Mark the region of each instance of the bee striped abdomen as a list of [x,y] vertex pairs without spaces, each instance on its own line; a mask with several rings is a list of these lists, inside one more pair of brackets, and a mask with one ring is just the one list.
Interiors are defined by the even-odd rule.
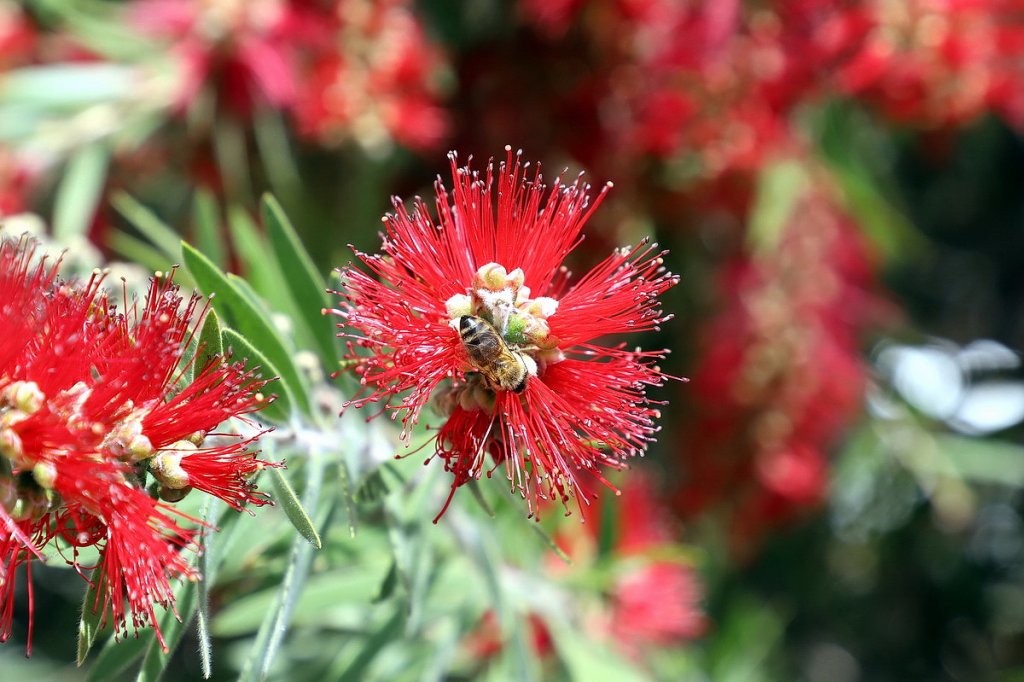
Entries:
[[459,331],[461,340],[470,362],[485,378],[494,389],[519,393],[525,390],[530,371],[522,353],[511,349],[493,326],[482,318],[466,315],[459,318]]

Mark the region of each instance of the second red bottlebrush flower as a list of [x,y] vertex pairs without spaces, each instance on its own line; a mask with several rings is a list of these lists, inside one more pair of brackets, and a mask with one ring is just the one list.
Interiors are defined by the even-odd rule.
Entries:
[[[218,430],[230,418],[244,418],[266,404],[260,392],[266,382],[240,364],[218,355],[193,368],[184,355],[195,334],[193,320],[201,311],[197,295],[184,300],[170,276],[153,277],[145,299],[118,310],[102,289],[102,273],[83,283],[59,281],[56,264],[36,257],[35,246],[27,237],[16,241],[0,236],[0,382],[0,643],[13,632],[16,578],[23,566],[29,594],[29,636],[33,614],[31,571],[47,546],[83,575],[86,568],[96,568],[90,580],[96,588],[95,601],[84,606],[121,636],[149,625],[166,652],[156,607],[174,608],[174,580],[199,578],[186,549],[197,549],[199,538],[194,519],[172,506],[194,488],[219,498],[236,510],[270,503],[267,495],[256,490],[252,477],[265,466],[281,466],[256,459],[255,436]],[[100,555],[96,566],[84,566],[78,550],[93,546]]]
[[599,337],[653,329],[665,319],[656,298],[679,279],[666,271],[654,244],[618,250],[576,281],[562,264],[568,253],[580,243],[582,227],[603,198],[610,184],[590,203],[590,186],[580,178],[567,186],[557,178],[549,192],[538,170],[528,175],[528,165],[508,147],[505,163],[489,164],[483,173],[459,166],[455,153],[450,154],[454,188],[450,194],[439,179],[436,184],[437,224],[420,198],[408,209],[395,198],[395,213],[384,217],[383,255],[356,254],[372,275],[350,266],[342,272],[345,289],[340,309],[332,311],[344,319],[350,354],[365,390],[350,403],[358,406],[380,401],[404,420],[406,436],[428,401],[446,418],[435,439],[435,454],[455,476],[446,507],[458,487],[501,466],[513,489],[525,498],[531,515],[538,513],[542,500],[558,500],[566,505],[585,496],[578,477],[583,471],[603,481],[602,467],[623,468],[626,459],[641,454],[653,438],[658,411],[646,397],[646,389],[667,379],[656,364],[667,351],[646,352],[594,344]]

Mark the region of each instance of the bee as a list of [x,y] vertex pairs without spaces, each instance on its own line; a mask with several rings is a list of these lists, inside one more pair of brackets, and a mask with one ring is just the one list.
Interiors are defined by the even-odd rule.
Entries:
[[494,326],[479,317],[468,315],[459,317],[458,328],[461,340],[471,363],[495,390],[507,390],[519,393],[525,390],[529,377],[537,372],[536,364],[532,357],[509,347]]

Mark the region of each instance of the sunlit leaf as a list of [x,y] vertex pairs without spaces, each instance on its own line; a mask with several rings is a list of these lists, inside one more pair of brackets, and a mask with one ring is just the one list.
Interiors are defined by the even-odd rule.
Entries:
[[208,259],[187,243],[182,242],[181,247],[185,263],[206,295],[217,295],[212,304],[230,321],[230,325],[238,331],[252,347],[258,349],[273,365],[295,404],[304,414],[311,415],[312,411],[306,386],[293,360],[293,354],[286,345],[264,309],[256,307],[236,285]]
[[[276,657],[304,587],[312,562],[314,547],[304,538],[300,536],[293,541],[285,572],[273,605],[266,613],[249,655],[246,659],[239,677],[241,682],[255,682],[265,679]],[[302,501],[303,508],[316,509],[319,501],[325,465],[322,457],[311,457],[306,463],[307,479]],[[321,527],[326,526],[335,508],[332,504],[323,516]]]
[[322,549],[322,542],[312,521],[287,479],[279,468],[270,468],[268,472],[276,492],[275,501],[283,510],[295,529],[313,546],[317,549]]
[[123,216],[166,256],[168,262],[172,263],[178,260],[180,236],[149,209],[125,192],[118,192],[113,196],[112,203],[119,213]]
[[103,594],[106,584],[100,577],[100,569],[98,568],[93,571],[92,581],[84,596],[82,604],[79,624],[77,654],[76,661],[78,666],[82,665],[94,643],[105,614],[104,606],[105,602]]
[[220,223],[217,201],[213,194],[206,188],[198,188],[196,192],[193,205],[193,221],[198,249],[205,255],[219,268],[223,268],[227,260],[227,251]]
[[329,365],[337,360],[334,324],[322,315],[321,310],[330,306],[330,300],[326,292],[326,285],[288,218],[277,201],[271,195],[264,195],[261,206],[262,216],[272,246],[286,278],[290,285],[293,297],[298,305],[299,314],[315,341],[325,364]]
[[57,193],[52,224],[54,237],[60,244],[71,244],[74,238],[80,238],[86,235],[96,213],[106,179],[110,156],[110,152],[105,144],[96,143],[85,146],[72,156],[67,165]]
[[[231,352],[230,359],[238,361],[244,361],[247,368],[252,369],[259,368],[260,375],[265,381],[281,375],[276,367],[266,356],[252,345],[248,340],[233,329],[225,329],[222,333],[222,340],[226,351]],[[294,403],[291,392],[287,386],[281,382],[275,382],[267,385],[265,390],[275,394],[275,399],[259,411],[260,417],[277,424],[287,423],[291,416]]]
[[197,354],[192,365],[193,375],[203,370],[214,358],[223,354],[223,348],[221,334],[221,327],[215,310],[211,308],[207,311],[197,344]]

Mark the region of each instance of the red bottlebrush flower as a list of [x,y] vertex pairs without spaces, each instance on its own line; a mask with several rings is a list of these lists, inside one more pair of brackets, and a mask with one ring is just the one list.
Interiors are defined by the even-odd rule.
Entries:
[[[97,547],[101,556],[96,579],[102,583],[94,608],[110,612],[117,635],[150,623],[163,646],[154,606],[173,607],[172,579],[198,577],[182,549],[194,547],[196,531],[186,527],[196,522],[167,505],[196,488],[220,498],[237,510],[247,501],[258,506],[270,501],[252,487],[251,476],[263,466],[249,449],[254,439],[212,432],[228,418],[246,415],[262,406],[261,382],[240,366],[215,357],[183,388],[189,368],[181,358],[194,333],[191,320],[201,315],[195,295],[185,304],[170,278],[153,279],[146,299],[119,313],[107,300],[98,275],[82,285],[57,281],[54,263],[34,262],[31,242],[0,240],[0,323],[7,332],[0,340],[0,642],[10,636],[16,570],[24,563],[27,573],[42,547],[53,542],[64,548]],[[151,475],[165,503],[153,498],[144,486]],[[67,561],[78,568],[75,551]]]
[[[664,320],[656,297],[679,280],[664,269],[660,255],[650,244],[617,251],[575,282],[561,262],[579,242],[582,226],[604,196],[605,188],[591,205],[588,186],[580,178],[566,186],[558,179],[548,193],[538,170],[530,180],[520,157],[507,148],[507,159],[496,168],[490,163],[483,175],[458,165],[454,152],[450,157],[455,189],[449,194],[439,179],[436,186],[437,225],[420,199],[409,210],[395,199],[395,214],[386,216],[383,255],[356,254],[376,278],[350,266],[342,273],[347,284],[341,309],[333,311],[349,325],[350,352],[368,394],[350,402],[358,406],[381,400],[409,427],[416,422],[430,398],[446,418],[435,439],[435,454],[454,476],[450,498],[458,487],[491,471],[484,459],[488,454],[526,501],[530,514],[537,514],[541,499],[585,498],[578,474],[585,471],[603,481],[601,467],[623,468],[626,459],[641,454],[657,429],[653,422],[659,413],[645,397],[646,387],[661,384],[666,378],[654,364],[666,351],[644,352],[596,345],[598,337],[652,329]],[[356,345],[370,354],[356,354]]]

